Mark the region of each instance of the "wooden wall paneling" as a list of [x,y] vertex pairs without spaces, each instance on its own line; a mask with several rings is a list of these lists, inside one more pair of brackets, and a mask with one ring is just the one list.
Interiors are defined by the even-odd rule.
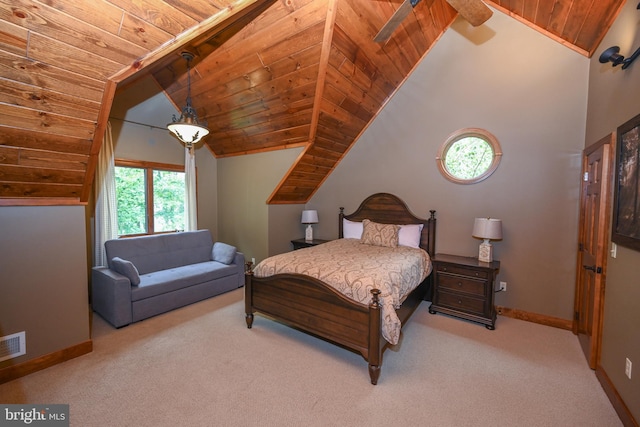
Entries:
[[63,153],[41,150],[35,150],[20,148],[20,156],[19,165],[51,169],[85,171],[87,166],[88,156],[75,154]]
[[0,180],[4,182],[41,183],[48,183],[71,184],[81,185],[84,181],[84,170],[61,170],[49,168],[37,167],[22,167],[18,168],[11,166],[0,164]]
[[[90,25],[115,35],[120,34],[123,17],[126,13],[123,9],[103,0],[90,2],[83,0],[48,0],[46,4],[56,11],[64,13],[66,15],[73,17]],[[23,3],[28,4],[33,2]]]
[[586,18],[591,11],[593,5],[585,2],[574,2],[571,6],[570,10],[572,19],[567,20],[560,34],[565,39],[574,43],[575,43],[583,27]]
[[190,0],[187,2],[183,1],[169,0],[168,3],[187,16],[197,21],[201,21],[212,15],[219,12],[223,9],[233,4],[233,1],[225,0],[217,0],[213,2],[209,0]]
[[45,87],[50,90],[99,102],[101,98],[104,83],[96,79],[69,72],[54,66],[46,65],[32,59],[19,57],[0,50],[0,74],[7,81],[13,80],[38,87]]
[[68,116],[86,120],[95,120],[99,108],[99,104],[89,100],[72,96],[62,93],[48,90],[10,80],[3,81],[3,88],[0,92],[0,103],[8,104],[45,112]]
[[95,123],[87,120],[58,115],[53,113],[47,113],[27,108],[3,104],[0,104],[0,110],[1,124],[26,130],[39,131],[46,131],[51,133],[76,137],[81,138],[92,138],[95,130]]
[[594,2],[590,12],[586,17],[580,32],[576,39],[575,44],[583,48],[592,56],[595,50],[599,45],[611,25],[618,15],[624,5],[624,1],[606,0]]
[[3,198],[63,198],[73,198],[79,200],[82,189],[81,185],[52,184],[40,183],[35,184],[27,183],[16,183],[0,181],[0,197]]
[[20,56],[26,56],[27,46],[28,30],[12,23],[0,20],[0,50],[2,50]]
[[82,75],[105,82],[112,75],[121,69],[125,65],[105,58],[97,54],[80,49],[47,37],[42,36],[36,33],[31,33],[29,40],[29,57],[34,60],[43,63],[54,66],[62,70]]
[[164,1],[142,0],[132,2],[129,0],[107,0],[111,3],[126,11],[128,15],[135,17],[164,31],[175,36],[196,25],[199,21],[190,17],[176,8],[168,2]]
[[28,148],[63,153],[88,155],[91,145],[91,140],[87,138],[78,138],[61,135],[54,135],[46,131],[25,133],[22,129],[4,127],[0,126],[0,147],[5,146]]
[[[43,4],[33,7],[33,0],[14,0],[12,4],[14,12],[18,8],[22,13],[5,14],[9,20],[42,36],[76,47],[81,50],[95,54],[121,64],[128,63],[136,57],[145,54],[148,50],[124,40],[115,33],[103,30],[100,26],[88,25],[84,16],[78,18]],[[90,14],[103,18],[102,9],[98,15],[94,9]],[[99,19],[96,23],[103,22]]]
[[123,17],[119,35],[122,39],[151,51],[158,48],[172,38],[178,35],[162,29],[126,12]]

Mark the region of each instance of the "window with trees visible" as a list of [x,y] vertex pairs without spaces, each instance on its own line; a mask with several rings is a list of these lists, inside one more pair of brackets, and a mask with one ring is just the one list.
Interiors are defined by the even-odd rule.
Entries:
[[118,233],[120,236],[150,234],[175,231],[184,229],[185,214],[184,210],[185,188],[185,177],[184,166],[124,160],[115,160],[115,173],[117,204]]
[[502,154],[499,142],[493,135],[484,129],[466,128],[455,132],[447,139],[441,147],[436,158],[438,167],[442,175],[450,181],[461,184],[471,184],[479,182],[489,177],[498,167]]

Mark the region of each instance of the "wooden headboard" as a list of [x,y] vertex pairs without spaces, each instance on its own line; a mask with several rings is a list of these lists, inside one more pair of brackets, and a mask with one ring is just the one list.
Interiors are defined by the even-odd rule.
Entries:
[[344,207],[340,207],[339,222],[339,238],[343,238],[343,219],[358,222],[368,219],[375,222],[386,224],[396,224],[400,225],[409,224],[424,224],[421,237],[420,247],[427,251],[431,256],[435,255],[435,233],[436,227],[435,210],[430,210],[430,219],[425,219],[417,217],[412,213],[401,199],[394,195],[387,193],[376,193],[366,198],[360,205],[356,211],[351,214],[344,215]]

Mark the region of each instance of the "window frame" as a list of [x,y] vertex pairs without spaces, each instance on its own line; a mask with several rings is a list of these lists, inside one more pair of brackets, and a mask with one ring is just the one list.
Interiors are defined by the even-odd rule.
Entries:
[[[500,163],[503,153],[500,145],[496,137],[485,129],[477,128],[463,128],[452,133],[441,146],[436,157],[437,167],[444,178],[452,182],[465,185],[477,183],[486,179],[496,171]],[[493,152],[492,160],[489,167],[482,174],[470,179],[466,179],[455,176],[446,168],[446,156],[450,148],[457,142],[467,137],[475,137],[483,140],[490,145]]]
[[[140,169],[144,169],[145,183],[146,214],[147,232],[145,233],[127,234],[119,235],[119,237],[132,237],[148,235],[173,233],[181,230],[155,231],[154,214],[153,172],[157,170],[171,172],[180,172],[185,173],[185,165],[179,165],[136,160],[124,159],[114,159],[114,167],[127,167]],[[185,183],[185,192],[186,190],[186,181]]]

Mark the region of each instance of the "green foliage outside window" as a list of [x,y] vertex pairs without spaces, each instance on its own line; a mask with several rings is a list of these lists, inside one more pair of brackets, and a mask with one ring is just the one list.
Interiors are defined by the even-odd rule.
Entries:
[[122,167],[115,167],[115,173],[117,204],[118,235],[141,234],[146,233],[147,228],[146,211],[145,169]]
[[154,213],[154,230],[158,232],[178,230],[184,230],[184,222],[185,174],[182,172],[177,172],[154,170],[153,175]]
[[445,159],[445,164],[448,171],[454,176],[461,179],[473,179],[486,172],[491,165],[493,158],[493,150],[489,143],[483,139],[478,137],[469,136],[460,139],[452,144],[447,151]]
[[[184,230],[185,173],[181,172],[158,170],[152,170],[152,180],[147,182],[147,170],[143,168],[127,167],[115,167],[117,204],[118,234],[123,235],[142,234],[178,230]],[[148,212],[148,202],[151,197],[153,201],[153,213]],[[153,226],[151,227],[147,219],[149,215],[153,215]]]

